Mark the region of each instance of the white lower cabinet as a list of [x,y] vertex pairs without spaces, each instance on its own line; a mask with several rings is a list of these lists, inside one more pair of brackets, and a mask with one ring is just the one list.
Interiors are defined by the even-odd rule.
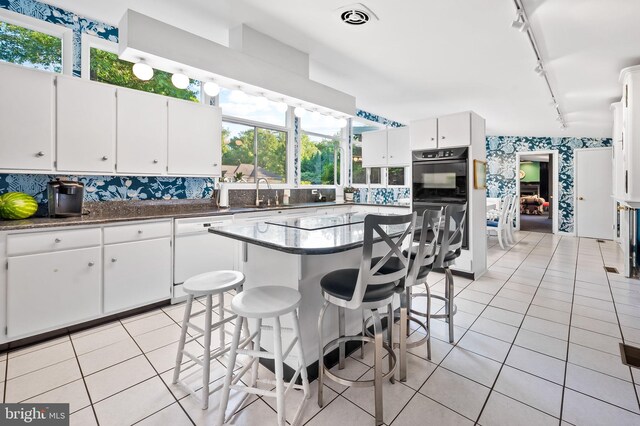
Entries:
[[51,252],[29,255],[8,257],[7,295],[7,337],[14,337],[43,332],[100,316],[101,266],[101,247],[93,247],[74,250]]
[[170,298],[172,288],[171,249],[171,237],[149,240],[107,245],[104,246],[104,313],[108,314]]

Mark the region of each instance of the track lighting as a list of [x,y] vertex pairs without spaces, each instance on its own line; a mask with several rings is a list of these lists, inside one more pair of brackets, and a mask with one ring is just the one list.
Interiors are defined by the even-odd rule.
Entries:
[[545,73],[545,69],[544,71],[543,65],[541,61],[539,61],[538,64],[534,70],[538,76],[543,76]]
[[511,27],[519,31],[520,32],[524,32],[528,30],[529,29],[529,25],[523,13],[519,11],[517,14],[516,19],[511,23]]

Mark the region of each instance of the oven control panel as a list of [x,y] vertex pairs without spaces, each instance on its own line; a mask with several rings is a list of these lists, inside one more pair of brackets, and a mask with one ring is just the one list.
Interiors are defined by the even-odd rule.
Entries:
[[428,160],[449,159],[466,158],[467,148],[461,149],[452,149],[438,150],[418,151],[414,151],[414,158],[419,159]]

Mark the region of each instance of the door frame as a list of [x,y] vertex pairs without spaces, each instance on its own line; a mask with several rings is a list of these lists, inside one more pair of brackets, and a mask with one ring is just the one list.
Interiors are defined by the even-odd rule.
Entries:
[[[574,173],[573,180],[574,184],[573,193],[573,206],[574,228],[574,236],[579,237],[577,216],[578,204],[578,193],[577,168],[578,160],[577,162],[578,152],[590,151],[613,151],[613,147],[611,146],[609,147],[579,148],[574,149],[573,160],[573,167]],[[616,204],[615,200],[612,195],[611,200],[611,208],[614,212],[613,216],[615,221],[616,214],[615,215],[616,208]],[[613,226],[615,227],[615,222],[614,222]]]
[[[552,224],[552,234],[558,234],[558,224],[559,212],[558,203],[559,199],[558,195],[559,187],[559,150],[537,150],[535,151],[528,151],[516,152],[516,167],[514,181],[515,179],[516,197],[519,203],[520,197],[520,179],[519,174],[521,159],[522,156],[535,155],[551,155],[553,160],[553,168],[552,173],[553,177],[552,186],[553,194],[552,207],[553,211]],[[520,209],[516,209],[516,229],[520,231]]]

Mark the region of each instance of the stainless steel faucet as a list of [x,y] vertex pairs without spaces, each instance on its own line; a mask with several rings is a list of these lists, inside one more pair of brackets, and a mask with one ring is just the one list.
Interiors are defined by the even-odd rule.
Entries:
[[256,181],[256,204],[255,202],[256,207],[259,207],[260,205],[259,189],[259,185],[260,181],[264,181],[267,185],[268,189],[271,190],[271,188],[270,184],[266,178],[258,178]]

